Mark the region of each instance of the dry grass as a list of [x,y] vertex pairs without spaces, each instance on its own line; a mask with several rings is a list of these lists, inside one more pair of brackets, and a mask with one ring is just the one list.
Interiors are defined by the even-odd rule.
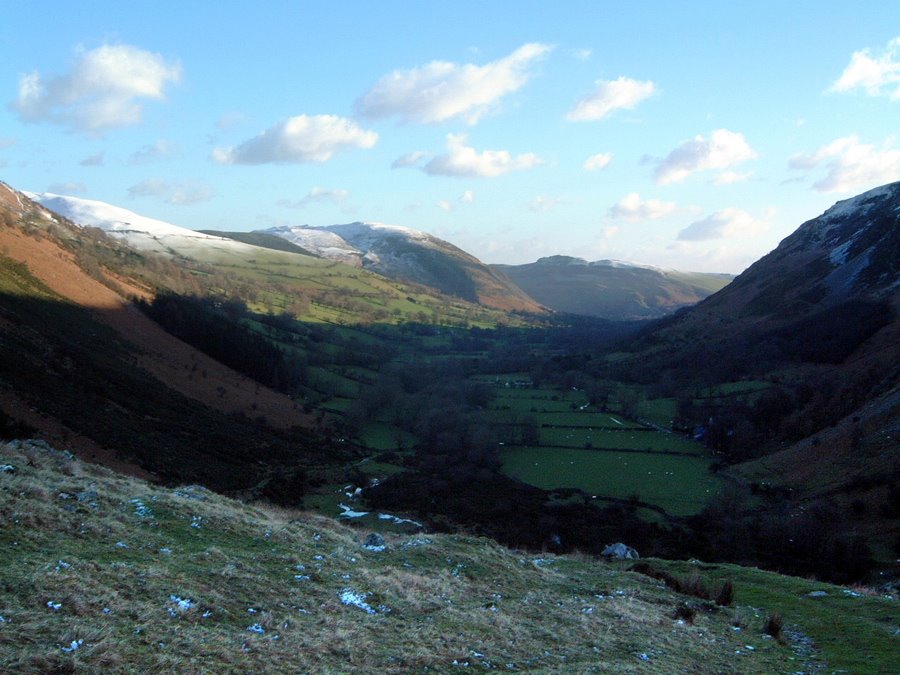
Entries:
[[[0,672],[372,672],[449,671],[466,667],[545,672],[617,672],[621,671],[716,672],[735,670],[734,651],[752,639],[758,647],[746,665],[752,671],[786,671],[787,652],[772,640],[733,633],[728,612],[697,613],[692,626],[672,616],[677,596],[657,582],[589,558],[525,555],[476,537],[432,535],[421,537],[387,535],[387,550],[375,553],[361,548],[366,534],[323,517],[259,504],[248,505],[196,488],[169,490],[93,467],[39,446],[0,445],[0,463],[16,466],[15,473],[0,473],[0,617]],[[354,593],[368,609],[343,602],[342,593]]]

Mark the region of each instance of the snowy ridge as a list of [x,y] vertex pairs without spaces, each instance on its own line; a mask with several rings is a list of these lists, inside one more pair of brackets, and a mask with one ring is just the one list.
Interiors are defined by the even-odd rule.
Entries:
[[162,253],[169,253],[173,250],[180,252],[202,248],[236,251],[253,251],[256,247],[232,240],[198,232],[160,220],[140,215],[130,210],[100,201],[45,192],[39,193],[23,192],[32,200],[82,226],[96,227],[140,250]]

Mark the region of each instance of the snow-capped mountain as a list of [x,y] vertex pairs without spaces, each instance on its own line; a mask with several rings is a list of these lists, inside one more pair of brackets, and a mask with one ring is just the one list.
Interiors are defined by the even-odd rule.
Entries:
[[389,278],[426,285],[447,294],[501,309],[534,312],[542,311],[541,307],[512,283],[504,275],[493,270],[473,256],[446,241],[424,232],[402,226],[379,223],[355,222],[351,223],[318,227],[306,226],[284,226],[261,231],[279,236],[323,257],[355,265]]
[[99,228],[136,249],[166,254],[174,252],[184,255],[190,255],[199,250],[214,251],[251,252],[255,247],[229,239],[201,233],[163,221],[140,215],[130,210],[99,201],[44,192],[40,193],[22,192],[34,201],[79,225]]
[[522,265],[492,265],[493,269],[503,273],[533,298],[548,307],[561,312],[587,315],[616,320],[657,318],[685,306],[695,304],[732,281],[732,275],[684,272],[613,260],[587,261],[580,258],[559,255],[542,258],[533,263]]

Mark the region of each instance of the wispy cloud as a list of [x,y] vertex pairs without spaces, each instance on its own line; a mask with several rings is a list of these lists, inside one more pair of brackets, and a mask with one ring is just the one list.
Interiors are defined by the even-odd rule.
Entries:
[[373,148],[379,138],[376,132],[364,130],[351,120],[333,115],[300,115],[282,120],[259,135],[246,141],[235,147],[214,149],[212,158],[220,164],[237,164],[254,165],[270,163],[300,163],[304,162],[321,163],[329,161],[337,151],[347,148]]
[[617,220],[622,220],[628,222],[636,222],[659,219],[675,213],[678,209],[677,203],[653,199],[642,199],[639,193],[633,192],[625,196],[621,200],[608,210],[608,217]]
[[881,54],[874,56],[868,48],[853,53],[850,62],[836,82],[831,86],[830,91],[840,93],[861,89],[871,96],[886,96],[893,101],[900,101],[900,36],[890,40]]
[[531,77],[530,67],[537,59],[550,51],[551,46],[529,42],[505,57],[483,65],[463,64],[441,61],[436,61],[414,68],[394,71],[384,76],[367,92],[356,101],[356,109],[359,114],[370,119],[396,117],[408,122],[431,123],[460,118],[473,125],[497,104],[501,98],[521,88]]
[[422,161],[429,156],[429,153],[421,151],[413,151],[415,152],[408,153],[398,158],[392,162],[391,167],[392,169],[417,167],[420,163]]
[[151,178],[140,182],[128,188],[129,198],[146,197],[154,197],[174,205],[190,205],[207,201],[215,195],[213,188],[201,182],[171,183],[163,178]]
[[485,150],[480,152],[466,145],[467,138],[465,134],[447,134],[447,153],[434,157],[422,169],[430,175],[439,175],[463,177],[496,177],[513,171],[530,169],[540,165],[542,161],[536,154],[528,153],[515,156],[505,150]]
[[86,186],[80,182],[65,182],[63,183],[55,183],[50,185],[47,191],[54,194],[63,195],[69,195],[80,194],[86,192]]
[[740,173],[729,170],[721,173],[712,182],[717,185],[725,185],[734,184],[747,181],[751,176],[752,172]]
[[171,144],[167,141],[163,140],[159,140],[152,144],[144,146],[136,152],[132,153],[128,159],[129,165],[143,165],[166,157],[170,155],[172,151]]
[[765,221],[756,219],[747,212],[736,208],[726,208],[694,222],[681,230],[676,237],[680,241],[703,241],[717,239],[726,239],[755,236],[766,232],[769,228],[769,223]]
[[577,60],[582,61],[586,61],[590,59],[593,53],[593,51],[589,48],[571,49],[571,55]]
[[138,124],[141,120],[145,100],[164,99],[167,85],[178,83],[181,78],[181,66],[176,62],[168,62],[163,56],[128,45],[105,45],[93,50],[77,49],[71,72],[44,80],[37,71],[21,76],[16,100],[10,106],[23,121],[56,123],[78,131],[96,134],[115,128]]
[[350,197],[350,192],[345,189],[328,189],[318,186],[314,186],[304,197],[298,200],[291,200],[283,199],[278,201],[277,205],[281,207],[299,209],[314,203],[330,202],[336,204],[344,203]]
[[539,195],[530,201],[528,206],[528,210],[534,213],[544,213],[552,211],[563,201],[561,198],[553,196]]
[[590,121],[602,119],[618,109],[633,109],[642,101],[653,95],[656,90],[656,85],[651,81],[639,81],[622,76],[614,80],[596,80],[594,91],[580,99],[565,118],[571,121]]
[[103,166],[105,163],[105,155],[102,151],[92,155],[88,156],[79,162],[79,165],[88,167],[99,166]]
[[699,135],[692,139],[684,141],[663,159],[658,161],[655,173],[656,184],[663,185],[682,181],[696,171],[726,169],[757,157],[757,153],[750,147],[743,134],[725,129],[719,129],[712,132],[709,138]]
[[442,210],[449,213],[455,211],[458,204],[466,205],[474,202],[474,194],[470,189],[463,192],[456,202],[444,199],[435,203]]
[[872,187],[894,181],[900,180],[900,150],[893,148],[893,139],[888,137],[879,148],[872,144],[861,143],[857,135],[849,135],[835,140],[812,153],[796,155],[789,160],[789,167],[794,170],[811,171],[824,167],[826,175],[812,185],[819,192],[848,192]]
[[588,171],[598,171],[604,169],[612,162],[613,158],[612,153],[598,153],[587,158],[583,164],[583,168]]

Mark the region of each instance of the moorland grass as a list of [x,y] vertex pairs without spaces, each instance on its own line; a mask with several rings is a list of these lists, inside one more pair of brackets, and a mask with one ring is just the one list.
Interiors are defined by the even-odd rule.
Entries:
[[761,626],[738,634],[730,628],[737,608],[699,612],[691,625],[673,617],[681,598],[653,580],[583,556],[541,556],[503,549],[487,540],[459,535],[387,535],[388,549],[376,553],[360,546],[365,533],[312,514],[239,503],[195,487],[168,489],[125,478],[36,444],[15,443],[0,446],[0,463],[14,467],[0,474],[0,617],[0,670],[7,672],[372,672],[449,671],[465,665],[509,671],[568,672],[611,672],[649,670],[664,672],[781,672],[798,669],[792,649],[763,638]]

